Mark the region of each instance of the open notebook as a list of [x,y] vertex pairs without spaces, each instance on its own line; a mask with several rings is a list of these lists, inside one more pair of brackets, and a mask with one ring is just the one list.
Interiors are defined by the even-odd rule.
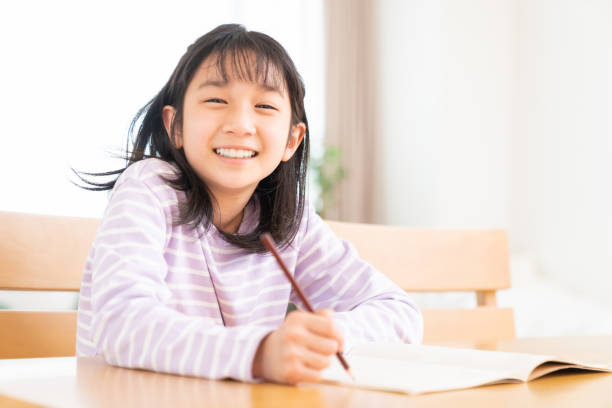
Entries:
[[323,371],[323,379],[331,382],[371,389],[402,392],[412,394],[416,394],[460,389],[492,384],[526,382],[556,371],[568,368],[612,372],[612,365],[594,362],[564,360],[552,356],[509,352],[489,351],[423,345],[370,343],[356,346],[344,354],[356,379],[352,380],[335,358],[331,366]]

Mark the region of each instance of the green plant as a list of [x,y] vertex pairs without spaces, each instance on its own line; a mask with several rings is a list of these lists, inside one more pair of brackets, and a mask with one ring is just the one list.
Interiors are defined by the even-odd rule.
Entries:
[[316,203],[316,211],[322,218],[326,218],[328,211],[336,205],[336,187],[345,177],[347,173],[342,165],[342,154],[340,146],[328,145],[325,149],[322,156],[313,158],[311,167],[315,177],[315,181],[319,188],[319,196]]

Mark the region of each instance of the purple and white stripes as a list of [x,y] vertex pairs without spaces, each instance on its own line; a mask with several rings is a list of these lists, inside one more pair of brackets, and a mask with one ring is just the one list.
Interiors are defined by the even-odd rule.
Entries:
[[[172,217],[178,215],[178,203],[184,199],[184,193],[176,191],[165,183],[161,177],[175,174],[172,166],[158,159],[147,159],[131,165],[117,181],[90,252],[83,274],[79,304],[77,335],[77,356],[103,355],[108,364],[215,379],[228,377],[252,382],[251,366],[256,348],[263,337],[283,322],[289,300],[302,306],[271,254],[250,254],[224,241],[215,226],[205,233],[201,227],[194,231],[172,225]],[[353,246],[337,237],[308,205],[298,233],[292,245],[280,253],[315,309],[333,308],[347,345],[366,341],[421,342],[423,325],[421,314],[405,293],[378,271],[360,259]],[[258,215],[257,205],[248,205],[239,232],[244,233],[254,228]]]

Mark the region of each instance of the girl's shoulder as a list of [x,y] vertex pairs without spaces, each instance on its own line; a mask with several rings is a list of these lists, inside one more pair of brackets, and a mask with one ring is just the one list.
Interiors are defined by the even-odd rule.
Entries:
[[316,211],[315,205],[306,199],[304,203],[304,208],[301,220],[299,220],[299,226],[297,234],[298,242],[301,244],[305,240],[307,235],[310,235],[314,232],[320,232],[322,226],[324,230],[328,227],[325,222]]
[[156,158],[151,158],[138,161],[128,166],[118,178],[108,200],[112,200],[118,196],[124,197],[134,195],[134,197],[146,195],[155,197],[155,201],[160,205],[164,203],[175,205],[184,199],[184,192],[174,189],[169,181],[175,179],[179,174],[179,170],[175,165]]
[[178,172],[177,167],[173,164],[157,158],[149,158],[147,159],[143,159],[128,166],[117,180],[117,184],[122,184],[128,181],[135,181],[140,182],[150,187],[155,187],[161,185],[167,185],[167,179],[177,176]]

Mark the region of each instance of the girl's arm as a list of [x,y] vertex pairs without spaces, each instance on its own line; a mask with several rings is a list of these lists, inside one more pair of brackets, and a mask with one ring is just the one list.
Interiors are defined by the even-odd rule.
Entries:
[[150,184],[136,178],[124,177],[115,189],[95,240],[91,255],[91,310],[93,314],[90,331],[93,345],[109,364],[213,379],[229,377],[245,381],[253,380],[251,364],[259,342],[272,329],[258,326],[224,327],[219,321],[209,317],[188,316],[166,305],[172,294],[165,282],[168,266],[163,255],[171,220],[170,205],[159,200]]
[[[315,310],[333,308],[335,320],[344,334],[345,349],[356,343],[373,341],[421,343],[423,334],[423,322],[421,313],[406,293],[380,272],[360,258],[352,244],[337,237],[328,226],[312,209],[305,213],[304,225],[308,225],[301,241],[295,272],[295,278]],[[297,305],[303,307],[297,295],[293,293],[290,300]],[[407,273],[418,273],[418,271],[407,271]]]

